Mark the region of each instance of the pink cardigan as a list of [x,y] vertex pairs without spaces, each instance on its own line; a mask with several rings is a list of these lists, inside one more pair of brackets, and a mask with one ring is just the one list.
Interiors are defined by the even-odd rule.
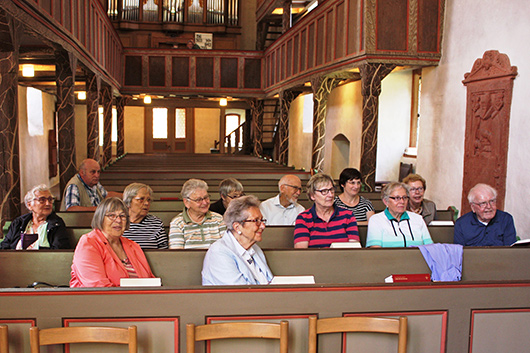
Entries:
[[[82,236],[77,245],[74,254],[71,274],[70,287],[110,287],[119,286],[120,282],[120,278],[130,277],[121,261],[112,249],[104,235],[100,230],[94,230],[89,233]],[[154,277],[146,258],[142,250],[138,244],[124,237],[121,237],[121,242],[129,260],[140,278],[152,278]]]

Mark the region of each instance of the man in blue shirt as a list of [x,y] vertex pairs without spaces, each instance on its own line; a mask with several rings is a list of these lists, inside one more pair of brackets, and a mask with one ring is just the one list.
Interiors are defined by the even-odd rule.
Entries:
[[454,233],[454,243],[466,246],[509,246],[516,241],[516,233],[513,218],[509,213],[497,210],[496,205],[497,191],[492,187],[486,184],[479,183],[469,191],[468,198],[472,211],[462,216],[455,222]]

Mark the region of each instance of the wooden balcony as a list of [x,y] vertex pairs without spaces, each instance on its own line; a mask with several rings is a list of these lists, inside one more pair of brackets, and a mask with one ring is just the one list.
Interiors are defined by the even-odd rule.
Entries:
[[[324,2],[297,23],[265,50],[263,66],[265,74],[263,85],[267,95],[276,94],[279,90],[302,84],[314,76],[349,70],[355,71],[361,64],[369,62],[388,63],[406,66],[424,66],[437,65],[441,55],[441,46],[445,0],[421,0],[399,1],[367,0],[329,0]],[[263,6],[274,1],[261,1]]]
[[147,93],[165,95],[169,94],[190,96],[197,95],[230,95],[240,97],[258,97],[263,95],[261,73],[262,52],[207,50],[193,50],[171,49],[166,50],[152,49],[129,49],[124,50],[125,76],[122,93],[129,94]]

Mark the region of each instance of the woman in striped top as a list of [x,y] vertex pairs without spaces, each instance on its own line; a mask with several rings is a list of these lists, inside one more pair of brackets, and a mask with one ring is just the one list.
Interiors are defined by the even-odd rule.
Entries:
[[335,192],[333,180],[330,176],[322,173],[317,173],[309,181],[307,185],[307,192],[314,205],[309,209],[299,214],[295,222],[294,243],[294,248],[319,248],[328,247],[335,242],[359,242],[359,235],[356,220],[351,211],[338,207],[334,205],[334,198]]
[[130,224],[130,228],[123,233],[125,237],[134,241],[139,244],[142,249],[168,249],[168,236],[165,232],[163,223],[161,219],[149,213],[152,200],[152,190],[148,185],[140,183],[132,183],[125,188],[123,195],[123,200],[129,209]]
[[362,178],[361,174],[357,169],[351,168],[346,168],[341,173],[339,179],[339,185],[343,193],[335,198],[334,202],[336,206],[344,208],[352,211],[357,221],[357,225],[367,225],[370,217],[376,213],[371,202],[359,194],[362,184]]

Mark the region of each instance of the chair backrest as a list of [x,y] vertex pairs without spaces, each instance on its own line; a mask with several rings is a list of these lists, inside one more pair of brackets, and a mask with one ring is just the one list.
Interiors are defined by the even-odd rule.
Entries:
[[131,326],[127,328],[109,327],[65,327],[45,329],[40,330],[38,327],[30,327],[30,339],[31,353],[39,353],[40,346],[47,345],[79,343],[105,343],[124,344],[129,346],[129,353],[137,353],[137,326]]
[[315,316],[309,317],[309,345],[308,353],[317,353],[317,334],[335,333],[356,332],[367,332],[397,334],[398,336],[398,353],[406,353],[407,341],[407,317],[400,317],[399,319],[372,317],[342,317],[317,319]]
[[187,324],[187,353],[195,353],[195,342],[215,339],[238,338],[255,338],[280,339],[280,353],[288,353],[288,343],[289,325],[288,321],[281,321],[279,324],[275,323],[245,322],[223,323],[219,323],[196,326],[193,324]]
[[8,353],[9,351],[8,338],[8,326],[4,325],[0,325],[0,353]]

